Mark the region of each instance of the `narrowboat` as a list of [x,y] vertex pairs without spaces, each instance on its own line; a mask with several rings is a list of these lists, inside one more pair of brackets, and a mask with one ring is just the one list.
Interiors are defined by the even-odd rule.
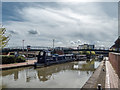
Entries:
[[77,61],[86,60],[87,58],[87,56],[85,55],[76,55],[76,59]]
[[99,55],[98,58],[99,60],[103,60],[104,56],[103,55]]
[[57,54],[53,54],[53,51],[45,50],[41,50],[43,51],[40,51],[38,56],[37,57],[37,62],[35,63],[35,67],[40,67],[47,66],[53,64],[57,64],[67,62],[74,61],[75,60],[75,56],[72,54],[63,54],[61,55]]

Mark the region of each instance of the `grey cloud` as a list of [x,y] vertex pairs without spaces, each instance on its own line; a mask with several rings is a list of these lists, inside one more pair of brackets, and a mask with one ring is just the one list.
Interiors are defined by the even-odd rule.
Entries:
[[29,31],[28,32],[28,33],[34,35],[35,35],[39,33],[35,30],[31,30]]
[[[39,6],[36,8],[36,2],[35,5],[31,5],[28,7],[22,9],[24,10],[20,12],[24,15],[18,15],[21,16],[25,20],[19,24],[19,23],[14,21],[8,24],[7,25],[7,26],[16,28],[14,29],[16,30],[20,30],[18,31],[21,36],[22,34],[24,39],[25,37],[27,42],[28,41],[32,44],[39,43],[41,44],[52,45],[52,39],[54,39],[58,40],[59,44],[62,39],[63,45],[70,43],[69,44],[69,45],[72,44],[72,45],[76,44],[77,40],[81,40],[82,41],[78,43],[86,42],[90,43],[92,42],[93,43],[96,41],[105,41],[105,39],[111,39],[111,34],[109,33],[117,32],[113,30],[117,27],[115,25],[114,23],[118,20],[112,20],[112,17],[109,17],[109,14],[105,14],[104,10],[105,6],[102,8],[98,7],[101,5],[96,6],[91,3],[87,3],[86,5],[78,4],[70,4],[66,3],[64,4],[58,3],[58,5],[54,4],[54,8],[52,7],[52,3],[44,3],[45,4],[43,6],[44,8],[39,7]],[[25,36],[24,30],[28,31],[27,32],[27,35],[34,35],[34,37],[29,38]],[[30,29],[34,28],[37,30],[32,30]],[[38,3],[41,6],[43,3]],[[34,42],[34,43],[32,42],[33,40]],[[60,7],[62,8],[57,8]],[[39,34],[40,31],[40,36]]]
[[[80,33],[75,32],[77,33],[73,33],[69,35],[69,37],[73,37],[75,40],[77,38],[81,40],[92,44],[93,43],[99,40],[100,41],[104,41],[105,42],[109,40],[108,36],[109,38],[109,34],[107,34],[103,32],[99,33],[101,32],[95,33],[89,33],[91,32],[86,33],[78,32]],[[112,38],[111,37],[111,39],[112,39]]]
[[12,34],[18,34],[16,31],[12,30],[8,31]]

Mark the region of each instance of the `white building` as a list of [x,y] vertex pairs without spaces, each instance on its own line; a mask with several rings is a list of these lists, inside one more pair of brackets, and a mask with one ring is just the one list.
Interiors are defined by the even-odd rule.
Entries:
[[84,44],[83,45],[79,45],[78,48],[79,49],[94,49],[95,46],[94,45]]

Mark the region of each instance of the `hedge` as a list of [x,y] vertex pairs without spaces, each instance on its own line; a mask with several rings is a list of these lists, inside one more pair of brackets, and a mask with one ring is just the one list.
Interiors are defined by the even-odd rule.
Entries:
[[7,56],[5,55],[0,55],[0,58],[2,58],[2,64],[6,64],[15,63],[25,62],[25,58],[22,56],[15,57],[14,55]]

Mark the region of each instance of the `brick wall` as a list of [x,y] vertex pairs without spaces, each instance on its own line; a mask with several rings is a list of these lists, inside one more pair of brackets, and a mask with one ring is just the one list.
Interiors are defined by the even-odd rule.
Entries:
[[111,53],[113,52],[109,53],[109,60],[115,70],[119,77],[120,79],[120,52],[119,54],[117,53]]

